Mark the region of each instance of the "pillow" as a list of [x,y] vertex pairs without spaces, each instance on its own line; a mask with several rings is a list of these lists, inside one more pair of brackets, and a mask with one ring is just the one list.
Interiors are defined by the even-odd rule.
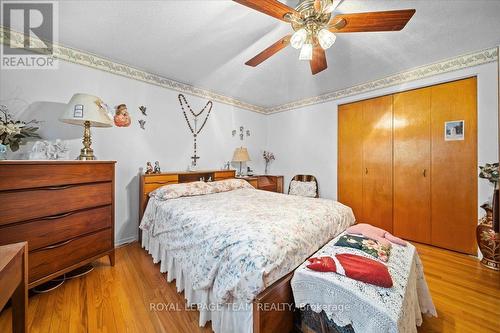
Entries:
[[340,237],[334,245],[336,246],[352,248],[360,250],[386,263],[390,254],[391,246],[384,245],[376,241],[365,237],[347,234]]
[[193,196],[209,194],[214,192],[211,186],[202,181],[196,181],[194,182],[165,185],[149,193],[149,197],[154,197],[159,200],[163,200],[176,199],[174,198]]
[[333,257],[326,256],[324,257],[309,258],[306,267],[312,270],[322,272],[334,272],[362,282],[386,288],[390,288],[394,285],[392,279],[386,265],[371,259],[352,254],[337,254]]
[[312,181],[307,182],[292,180],[290,184],[290,189],[289,193],[290,195],[294,195],[308,197],[316,197],[316,191],[317,189],[316,182]]
[[248,188],[253,189],[255,188],[246,181],[242,179],[225,179],[227,180],[216,181],[208,183],[208,184],[212,189],[214,193],[218,193],[223,192],[230,191],[242,188]]

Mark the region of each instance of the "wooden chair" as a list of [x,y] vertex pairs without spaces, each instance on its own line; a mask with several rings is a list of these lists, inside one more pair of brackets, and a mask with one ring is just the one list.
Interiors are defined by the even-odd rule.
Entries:
[[[317,180],[315,176],[311,175],[296,175],[292,178],[292,182],[294,179],[295,181],[308,182],[314,181],[316,184],[316,194],[315,198],[319,198],[319,188]],[[290,187],[291,181],[289,185],[288,193],[290,193]]]

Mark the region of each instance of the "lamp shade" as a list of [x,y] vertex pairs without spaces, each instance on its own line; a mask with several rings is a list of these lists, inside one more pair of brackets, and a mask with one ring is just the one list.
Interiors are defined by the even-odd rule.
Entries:
[[250,161],[250,157],[248,153],[247,148],[241,147],[240,148],[236,148],[234,152],[232,161],[235,162],[243,162]]
[[85,121],[90,121],[90,126],[97,127],[110,127],[113,125],[113,121],[107,112],[101,99],[92,95],[77,93],[79,94],[74,94],[67,106],[66,111],[60,119],[63,122],[76,125],[84,125]]

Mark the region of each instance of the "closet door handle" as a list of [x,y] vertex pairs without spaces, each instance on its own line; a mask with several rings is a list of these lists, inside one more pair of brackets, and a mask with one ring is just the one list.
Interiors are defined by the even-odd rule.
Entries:
[[369,169],[365,168],[365,174],[368,174],[368,170]]
[[423,177],[426,177],[427,175],[427,171],[428,170],[424,169],[422,175],[423,173]]

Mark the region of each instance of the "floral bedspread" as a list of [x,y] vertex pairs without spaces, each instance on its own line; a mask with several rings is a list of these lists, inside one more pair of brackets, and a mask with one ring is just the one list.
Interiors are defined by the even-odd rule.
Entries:
[[298,197],[252,189],[239,189],[233,191],[161,201],[154,198],[150,199],[140,226],[144,230],[148,230],[153,237],[160,237],[167,251],[186,268],[184,272],[191,272],[194,290],[211,289],[217,303],[251,302],[255,296],[269,285],[294,269],[327,242],[353,224],[355,220],[351,209],[333,200]]

